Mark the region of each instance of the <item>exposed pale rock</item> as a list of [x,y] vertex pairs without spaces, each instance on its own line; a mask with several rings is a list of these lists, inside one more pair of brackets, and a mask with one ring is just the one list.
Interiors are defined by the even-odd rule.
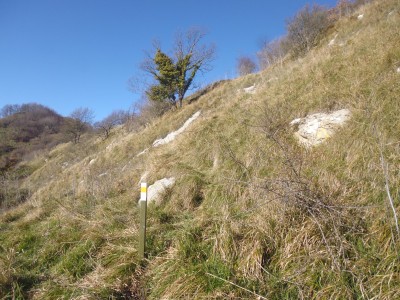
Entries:
[[328,44],[329,47],[333,46],[335,44],[336,40],[336,39],[338,35],[336,34],[334,38],[331,40],[330,41]]
[[153,142],[153,147],[157,147],[168,143],[174,140],[177,136],[185,131],[190,124],[200,116],[201,112],[202,111],[198,111],[184,123],[184,125],[177,130],[168,134],[165,138],[159,139]]
[[106,148],[106,151],[110,151],[113,150],[113,149],[116,145],[115,141],[111,142]]
[[268,83],[274,81],[278,80],[278,77],[273,77],[268,80],[267,81]]
[[146,149],[136,155],[136,157],[138,157],[148,152],[149,150],[149,148],[146,148]]
[[245,93],[252,94],[254,94],[256,91],[256,87],[254,83],[252,86],[248,87],[243,89]]
[[121,170],[123,173],[126,169],[127,171],[127,168],[131,165],[131,161],[127,161],[129,162],[123,166]]
[[147,192],[147,201],[150,202],[157,202],[159,201],[161,196],[165,193],[166,190],[174,185],[176,180],[173,176],[169,178],[164,178],[157,181],[153,184],[148,187]]
[[299,118],[294,120],[289,124],[292,126],[296,126],[298,130],[295,132],[295,136],[299,141],[299,142],[307,147],[311,147],[320,144],[331,136],[337,128],[344,124],[350,117],[351,113],[348,109],[342,109],[329,114],[323,113],[318,113],[310,115],[304,118]]
[[396,71],[398,72],[396,73],[400,73],[400,67],[398,67]]
[[105,173],[99,174],[98,177],[103,177],[107,175],[108,174],[106,171]]
[[364,14],[359,14],[361,15],[358,15],[357,19],[360,20],[362,20],[364,16]]
[[90,159],[89,165],[91,165],[95,163],[96,161],[96,159],[92,159],[91,161]]

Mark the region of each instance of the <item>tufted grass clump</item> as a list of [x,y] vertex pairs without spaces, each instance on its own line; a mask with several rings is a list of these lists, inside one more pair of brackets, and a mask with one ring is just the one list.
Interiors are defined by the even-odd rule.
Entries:
[[[400,64],[399,5],[397,0],[372,1],[339,19],[318,44],[301,58],[287,59],[260,72],[217,84],[193,96],[191,102],[178,111],[169,111],[135,131],[116,127],[109,138],[87,137],[80,145],[64,144],[25,163],[28,172],[18,185],[29,192],[24,202],[0,215],[0,298],[9,299],[363,299],[396,299],[400,297],[399,240],[394,216],[399,214],[398,188],[400,181],[397,167],[400,162],[399,133],[399,75],[396,71]],[[306,149],[296,143],[290,123],[294,119],[318,112],[329,112],[345,108],[351,111],[352,117],[326,141],[317,147]],[[176,184],[168,189],[157,202],[148,205],[147,258],[141,262],[138,257],[139,212],[137,203],[141,177],[150,184],[165,177],[176,177]],[[198,110],[201,116],[171,143],[155,148],[151,144],[178,128]],[[255,94],[247,94],[242,90],[255,84]],[[361,11],[365,15],[361,21],[356,18]],[[387,194],[392,196],[392,207]],[[334,37],[336,42],[327,46]]]

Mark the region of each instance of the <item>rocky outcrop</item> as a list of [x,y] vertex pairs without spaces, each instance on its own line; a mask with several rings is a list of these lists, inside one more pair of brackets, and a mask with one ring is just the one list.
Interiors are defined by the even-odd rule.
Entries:
[[147,194],[147,199],[148,203],[153,202],[159,202],[161,197],[165,192],[166,190],[174,185],[176,180],[173,176],[169,178],[164,178],[157,181],[153,184],[148,187]]
[[190,124],[200,116],[201,112],[202,111],[198,111],[184,123],[184,125],[177,130],[170,133],[164,138],[154,141],[153,146],[153,147],[157,147],[168,143],[172,141],[180,134],[185,131]]
[[252,86],[247,87],[243,89],[244,92],[250,94],[255,94],[256,91],[256,87],[254,83]]
[[294,120],[289,124],[296,129],[295,136],[300,143],[307,147],[315,146],[323,142],[327,139],[332,136],[337,128],[341,126],[350,118],[351,112],[347,109],[342,109],[329,114],[325,113],[318,113],[310,115],[304,118],[299,118]]

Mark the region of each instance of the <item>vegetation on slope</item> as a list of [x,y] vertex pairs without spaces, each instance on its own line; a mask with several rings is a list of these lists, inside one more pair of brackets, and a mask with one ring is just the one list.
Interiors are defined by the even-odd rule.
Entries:
[[19,187],[22,180],[31,174],[35,169],[35,165],[28,166],[20,163],[24,160],[29,160],[33,158],[36,153],[49,149],[60,143],[67,141],[66,135],[63,128],[66,124],[66,119],[47,107],[38,104],[30,103],[32,104],[14,105],[7,105],[2,108],[0,122],[0,211],[25,201],[29,196],[30,193],[28,189],[22,189]]
[[[60,299],[143,298],[145,294],[148,299],[297,299],[395,299],[400,297],[399,239],[385,186],[386,181],[398,215],[400,202],[398,197],[400,150],[398,140],[400,129],[399,75],[396,71],[400,63],[399,5],[397,0],[384,0],[362,7],[351,16],[342,18],[319,45],[302,58],[271,67],[265,71],[220,84],[179,111],[167,113],[139,132],[127,132],[120,126],[107,140],[85,139],[78,148],[71,144],[61,144],[48,154],[29,163],[36,169],[23,183],[32,191],[28,202],[0,216],[0,295],[4,298]],[[353,113],[350,121],[325,143],[311,150],[298,145],[289,126],[290,120],[315,112],[327,112],[346,107]],[[149,184],[163,177],[175,176],[178,182],[164,196],[160,205],[150,205],[148,211],[148,257],[143,265],[137,257],[139,179],[146,171]],[[145,155],[135,156],[159,138],[178,128],[198,109],[203,113],[174,143],[151,149]],[[245,94],[242,89],[254,84],[257,88],[255,94]],[[335,35],[337,43],[329,48],[328,43]],[[362,21],[355,16],[364,13]]]
[[39,104],[25,104],[15,108],[15,112],[0,119],[0,172],[5,171],[16,164],[21,161],[24,155],[46,148],[52,147],[66,140],[60,134],[65,119],[52,110]]

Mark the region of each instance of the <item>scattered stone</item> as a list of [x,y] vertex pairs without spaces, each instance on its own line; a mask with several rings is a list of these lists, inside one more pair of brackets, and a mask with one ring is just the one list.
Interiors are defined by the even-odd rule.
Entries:
[[62,162],[62,168],[64,168],[68,167],[69,163],[68,165],[68,162],[64,162],[63,164]]
[[267,83],[278,80],[278,77],[273,77],[268,80],[267,79]]
[[106,172],[104,173],[103,173],[97,176],[99,177],[99,178],[107,175],[109,173]]
[[96,159],[92,159],[91,161],[90,159],[89,165],[91,165],[95,163],[96,161]]
[[154,183],[154,184],[149,186],[147,190],[147,201],[150,202],[158,202],[162,199],[159,198],[164,194],[166,190],[174,185],[176,180],[173,176],[169,178],[164,178],[155,182]]
[[396,73],[400,73],[400,67],[398,67],[396,71],[398,72]]
[[111,142],[106,148],[107,153],[108,152],[112,150],[113,150],[113,149],[116,145],[115,141]]
[[124,172],[128,167],[131,163],[130,161],[122,167],[121,171]]
[[332,47],[335,43],[336,39],[338,35],[337,33],[334,38],[331,40],[330,41],[328,44],[329,47]]
[[291,126],[295,126],[299,129],[295,132],[295,136],[300,143],[307,147],[315,146],[323,142],[327,139],[332,136],[335,130],[342,125],[350,118],[351,112],[347,109],[342,109],[329,114],[323,113],[318,113],[310,115],[304,118],[300,118],[293,120],[290,124]]
[[180,134],[185,131],[190,124],[196,119],[200,116],[201,111],[199,111],[197,112],[185,122],[183,126],[177,130],[168,134],[165,138],[161,139],[159,139],[153,142],[153,147],[157,147],[168,143],[172,141]]
[[146,148],[146,149],[136,155],[136,157],[138,157],[148,152],[149,150],[149,148]]
[[362,20],[364,16],[364,14],[359,14],[361,15],[358,15],[357,19],[360,20]]
[[219,161],[220,161],[218,153],[214,156],[213,166],[213,170],[216,170],[219,166]]
[[243,89],[245,93],[252,94],[254,94],[256,91],[256,87],[254,83],[252,86],[248,87]]

